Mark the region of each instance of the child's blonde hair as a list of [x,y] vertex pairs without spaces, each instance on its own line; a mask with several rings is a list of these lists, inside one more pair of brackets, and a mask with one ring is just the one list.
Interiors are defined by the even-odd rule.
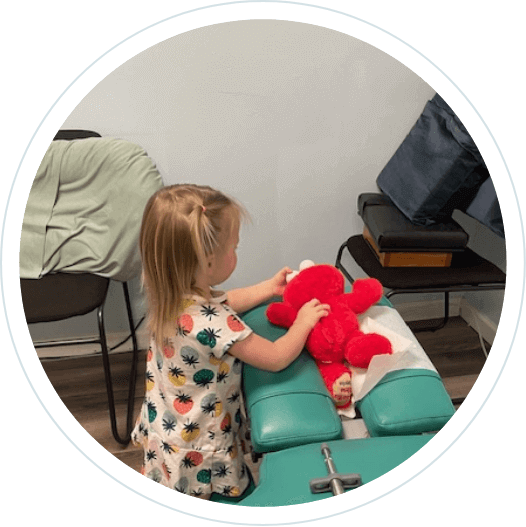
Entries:
[[196,289],[195,278],[199,265],[204,265],[207,258],[220,250],[241,220],[247,216],[245,209],[233,199],[207,186],[187,184],[178,184],[162,188],[149,199],[144,211],[139,241],[143,270],[143,282],[148,302],[148,328],[154,337],[158,346],[162,347],[167,328],[175,327],[176,320],[183,310],[184,295],[192,293],[204,294]]

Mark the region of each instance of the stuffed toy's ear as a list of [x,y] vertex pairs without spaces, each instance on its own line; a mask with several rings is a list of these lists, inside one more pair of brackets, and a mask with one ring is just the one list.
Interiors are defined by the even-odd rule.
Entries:
[[301,271],[307,268],[315,266],[315,263],[311,260],[304,260],[300,263],[299,270]]
[[271,323],[281,327],[290,328],[294,322],[297,316],[297,312],[290,304],[283,302],[277,302],[275,303],[271,303],[268,307],[266,313],[268,319]]
[[286,275],[286,282],[288,283],[299,274],[299,271],[294,271]]
[[310,267],[315,266],[315,263],[311,260],[305,260],[300,263],[299,270],[296,270],[286,276],[286,282],[288,283],[294,278],[303,270]]

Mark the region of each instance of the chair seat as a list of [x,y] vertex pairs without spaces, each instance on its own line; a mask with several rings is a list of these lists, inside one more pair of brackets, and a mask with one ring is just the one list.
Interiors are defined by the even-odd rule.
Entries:
[[376,277],[385,288],[394,289],[427,288],[429,289],[456,286],[474,286],[488,284],[505,284],[506,275],[496,266],[467,248],[462,252],[453,254],[451,267],[428,267],[422,268],[412,267],[398,268],[382,266],[371,248],[361,235],[356,235],[349,238],[346,243],[348,249],[352,257],[368,276]]
[[57,321],[91,312],[103,303],[109,284],[110,279],[87,273],[77,274],[57,273],[46,275],[39,279],[20,279],[21,285],[22,299],[27,322],[32,323]]

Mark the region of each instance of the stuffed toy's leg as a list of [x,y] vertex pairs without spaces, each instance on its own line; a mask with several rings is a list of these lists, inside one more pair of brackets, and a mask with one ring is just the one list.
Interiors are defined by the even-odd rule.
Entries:
[[332,397],[337,408],[346,408],[350,406],[352,393],[351,388],[351,371],[342,363],[325,363],[317,361],[317,365],[328,390]]
[[307,339],[306,344],[306,348],[317,361],[328,363],[343,363],[344,359],[344,352],[343,343],[345,342],[347,333],[343,328],[341,323],[336,316],[331,313],[328,316],[324,317],[314,326]]
[[345,359],[353,366],[360,368],[367,368],[373,356],[383,354],[392,354],[392,346],[389,340],[385,337],[381,335],[372,333],[370,334],[365,334],[360,331],[354,331],[344,346],[344,351]]

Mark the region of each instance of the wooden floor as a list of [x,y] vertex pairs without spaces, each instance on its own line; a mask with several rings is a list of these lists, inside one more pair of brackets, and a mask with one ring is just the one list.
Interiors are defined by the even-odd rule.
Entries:
[[[43,366],[52,384],[66,406],[83,427],[105,448],[126,464],[136,470],[140,470],[142,455],[141,449],[130,445],[124,448],[116,442],[111,434],[105,384],[101,356],[96,356],[68,359],[42,359]],[[416,332],[416,336],[442,377],[447,390],[457,408],[469,392],[485,362],[485,356],[482,350],[478,334],[459,317],[450,319],[445,328],[432,332]],[[114,378],[117,413],[122,431],[125,415],[129,368],[130,353],[121,353],[111,356],[112,370]],[[139,365],[135,407],[135,415],[138,414],[144,392],[145,353],[141,352]],[[486,344],[487,351],[491,348]],[[409,325],[413,327],[419,323]]]

